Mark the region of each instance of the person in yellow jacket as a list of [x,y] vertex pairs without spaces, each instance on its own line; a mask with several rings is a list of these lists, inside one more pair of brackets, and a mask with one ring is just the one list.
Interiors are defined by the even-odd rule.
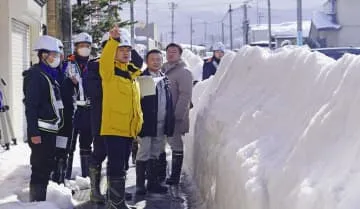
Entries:
[[141,74],[141,70],[130,62],[131,56],[131,46],[129,34],[126,30],[115,27],[110,31],[110,37],[101,54],[99,68],[102,84],[103,97],[102,98],[102,109],[100,135],[105,137],[105,145],[108,158],[107,171],[108,184],[107,201],[107,209],[129,209],[125,202],[125,178],[126,174],[125,165],[127,158],[127,154],[131,148],[132,141],[138,134],[141,130],[143,121],[140,100],[140,90],[136,78]]

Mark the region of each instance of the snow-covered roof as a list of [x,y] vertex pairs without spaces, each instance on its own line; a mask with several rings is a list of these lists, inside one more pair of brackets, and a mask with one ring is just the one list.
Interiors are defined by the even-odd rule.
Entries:
[[199,50],[204,50],[207,48],[203,46],[193,45],[192,46],[189,44],[181,44],[180,43],[181,47],[189,49],[192,47],[192,48],[201,51]]
[[[272,35],[275,37],[296,37],[297,35],[297,22],[283,22],[285,23],[276,24],[272,24]],[[312,21],[303,21],[303,35],[304,37],[308,37],[310,32],[311,22]],[[259,25],[252,25],[250,30],[255,32],[258,31],[267,31],[268,29],[268,25],[266,24],[261,24]]]
[[146,41],[147,39],[147,37],[145,36],[136,36],[135,39],[137,41]]
[[326,14],[323,12],[319,11],[315,11],[313,15],[312,21],[315,27],[319,30],[324,30],[328,29],[339,30],[341,27],[341,25],[335,23],[331,20],[331,16]]

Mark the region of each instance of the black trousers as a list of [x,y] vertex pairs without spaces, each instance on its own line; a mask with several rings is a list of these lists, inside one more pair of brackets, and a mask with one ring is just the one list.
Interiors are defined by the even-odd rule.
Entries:
[[88,108],[78,107],[78,108],[75,113],[74,118],[73,130],[70,148],[68,153],[74,153],[76,146],[77,137],[79,136],[80,155],[90,155],[92,147],[91,146],[93,142],[93,140],[91,128],[91,121],[90,108]]
[[102,163],[105,159],[107,154],[106,155],[105,137],[101,136],[96,136],[94,137],[93,146],[93,151],[91,155],[91,160],[90,162],[94,167],[101,166]]
[[127,165],[131,151],[132,141],[133,139],[125,137],[115,136],[106,136],[105,139],[105,145],[106,153],[108,157],[107,168],[107,176],[116,178],[121,177],[125,177],[126,175]]
[[33,144],[30,138],[28,139],[28,143],[31,149],[30,163],[31,165],[31,177],[30,184],[36,184],[47,185],[50,177],[51,172],[55,166],[56,143],[56,135],[52,133],[42,132],[40,133],[41,139],[41,144]]

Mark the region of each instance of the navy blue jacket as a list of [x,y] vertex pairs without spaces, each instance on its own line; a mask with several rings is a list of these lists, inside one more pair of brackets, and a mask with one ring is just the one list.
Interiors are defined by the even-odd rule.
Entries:
[[95,59],[90,61],[88,65],[88,95],[90,102],[91,128],[93,137],[94,136],[99,136],[100,132],[102,115],[102,81],[101,77],[99,73],[99,59],[97,58]]
[[[156,95],[146,96],[141,99],[141,105],[143,113],[143,118],[144,122],[141,131],[139,135],[141,137],[158,137],[157,129],[158,117],[157,119],[158,107],[158,93],[156,89]],[[171,93],[169,83],[169,79],[165,78],[166,101],[166,115],[165,122],[164,135],[169,137],[173,136],[174,132],[175,120],[174,111]],[[148,69],[143,72],[142,76],[143,75],[151,75]]]
[[[56,114],[53,109],[50,92],[49,84],[44,75],[51,81],[52,85],[56,85],[55,83],[55,79],[44,70],[39,64],[35,64],[28,70],[23,73],[24,78],[23,85],[23,91],[25,98],[24,97],[25,112],[27,123],[27,133],[28,137],[41,136],[38,124],[39,119],[45,120],[52,121],[57,118]],[[57,98],[61,98],[60,86],[55,93]]]
[[210,76],[215,75],[215,74],[217,70],[213,63],[214,60],[215,62],[215,58],[213,57],[211,58],[204,63],[203,68],[203,73],[202,80],[205,80],[209,78]]

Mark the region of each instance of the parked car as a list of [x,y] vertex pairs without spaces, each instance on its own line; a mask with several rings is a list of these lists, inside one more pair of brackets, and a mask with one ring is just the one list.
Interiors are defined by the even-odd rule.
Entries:
[[334,48],[318,48],[312,49],[312,51],[316,51],[324,54],[327,56],[332,58],[336,60],[340,59],[345,53],[353,54],[356,55],[360,55],[360,48],[358,47],[338,47]]

